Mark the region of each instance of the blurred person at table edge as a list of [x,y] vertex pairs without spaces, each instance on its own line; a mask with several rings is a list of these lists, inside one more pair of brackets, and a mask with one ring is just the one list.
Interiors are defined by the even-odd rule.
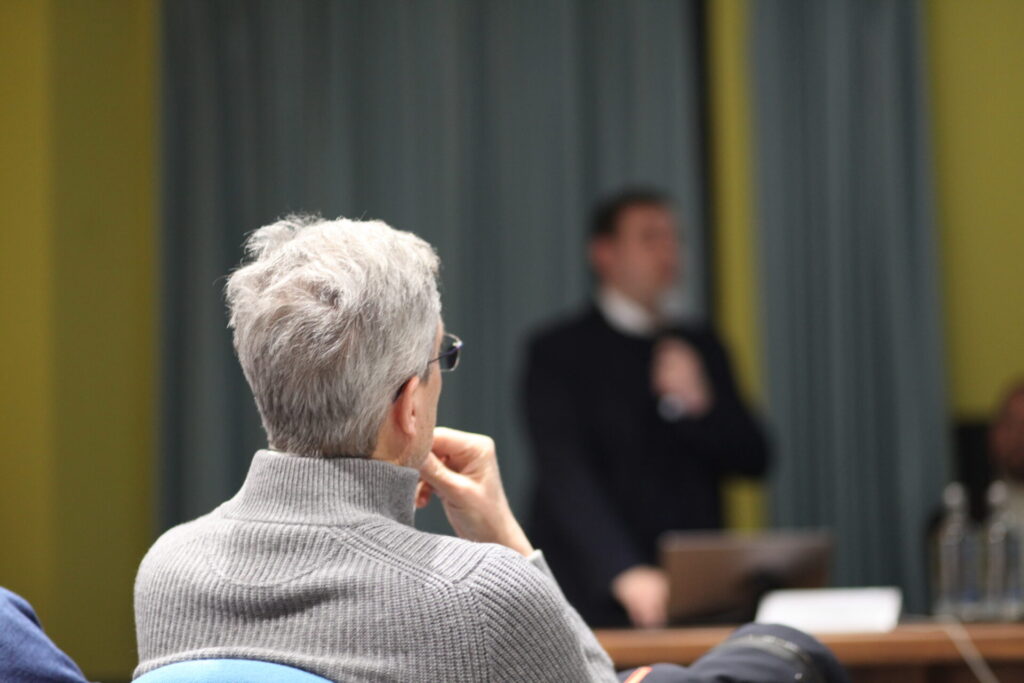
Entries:
[[1009,495],[1008,499],[1012,514],[1018,519],[1024,519],[1024,380],[1019,380],[1012,385],[1005,395],[989,432],[989,448],[990,458],[996,476],[1006,482]]

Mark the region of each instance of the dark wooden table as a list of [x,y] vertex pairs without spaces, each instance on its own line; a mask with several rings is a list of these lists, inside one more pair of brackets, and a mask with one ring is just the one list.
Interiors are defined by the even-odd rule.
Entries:
[[[849,670],[855,683],[903,682],[912,683],[926,682],[957,683],[977,680],[969,670],[945,626],[935,624],[901,625],[888,634],[860,633],[821,635],[819,639],[829,647]],[[654,630],[597,630],[597,637],[620,670],[657,662],[689,664],[720,643],[732,632],[732,628],[716,627]],[[972,624],[964,627],[977,649],[1001,682],[1024,681],[1024,624]]]

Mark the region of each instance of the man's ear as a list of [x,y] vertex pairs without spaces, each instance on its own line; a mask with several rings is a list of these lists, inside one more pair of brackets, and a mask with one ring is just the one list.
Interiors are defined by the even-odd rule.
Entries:
[[392,404],[389,417],[400,432],[408,436],[414,436],[416,432],[416,421],[418,417],[416,403],[417,394],[421,387],[421,380],[419,376],[413,376],[403,384],[396,398]]
[[591,266],[600,279],[604,279],[606,273],[609,267],[609,263],[613,246],[610,237],[596,237],[591,240],[588,246],[588,255]]

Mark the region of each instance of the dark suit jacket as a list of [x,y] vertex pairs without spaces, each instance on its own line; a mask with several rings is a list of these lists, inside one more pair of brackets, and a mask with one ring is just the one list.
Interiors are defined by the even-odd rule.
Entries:
[[524,408],[535,457],[535,487],[530,518],[531,538],[541,548],[567,597],[592,626],[625,624],[625,614],[610,596],[610,582],[619,572],[638,564],[656,564],[656,539],[663,531],[678,529],[712,529],[721,527],[720,479],[728,473],[758,476],[767,468],[768,452],[764,434],[739,397],[725,350],[710,328],[688,327],[666,331],[690,343],[701,357],[714,394],[714,406],[706,416],[670,422],[660,418],[649,380],[654,340],[618,333],[593,306],[580,316],[538,334],[529,345],[523,394]]

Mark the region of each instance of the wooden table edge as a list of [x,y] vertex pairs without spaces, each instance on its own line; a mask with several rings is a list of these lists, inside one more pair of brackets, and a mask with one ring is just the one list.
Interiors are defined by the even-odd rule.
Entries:
[[[962,659],[947,627],[940,624],[907,624],[886,633],[854,633],[820,634],[817,638],[831,649],[844,665],[853,667],[886,664],[924,665],[956,662]],[[726,639],[734,629],[729,627],[647,630],[626,630],[604,629],[595,631],[597,637],[619,669],[659,662],[688,665]],[[972,624],[963,626],[982,657],[990,661],[1024,661],[1024,624]]]

